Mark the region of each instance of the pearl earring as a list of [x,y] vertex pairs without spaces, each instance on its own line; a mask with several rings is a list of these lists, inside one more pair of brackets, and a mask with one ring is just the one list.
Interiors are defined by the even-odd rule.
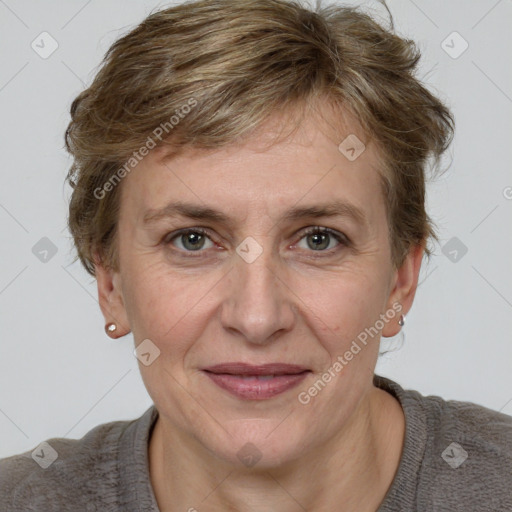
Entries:
[[398,319],[398,324],[402,327],[404,326],[405,322],[405,316],[402,314],[401,313],[399,320]]
[[109,323],[105,325],[105,331],[109,336],[117,330],[117,325],[114,323]]

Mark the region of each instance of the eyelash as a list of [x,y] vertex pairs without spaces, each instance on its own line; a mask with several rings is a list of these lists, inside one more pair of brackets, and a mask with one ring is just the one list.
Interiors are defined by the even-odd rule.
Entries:
[[[333,237],[338,241],[340,245],[330,250],[308,251],[314,254],[317,253],[314,257],[320,257],[323,255],[332,255],[340,250],[340,246],[350,247],[351,243],[347,236],[330,228],[317,226],[313,226],[305,229],[299,239],[299,241],[308,236],[314,234],[327,234]],[[209,231],[200,227],[195,228],[185,228],[176,232],[168,234],[164,237],[163,242],[166,245],[172,245],[172,242],[179,237],[185,235],[192,233],[200,234],[205,236],[214,242],[209,235]],[[205,250],[189,251],[185,251],[181,249],[177,249],[175,250],[181,254],[186,254],[186,257],[198,257],[200,254],[205,252]]]

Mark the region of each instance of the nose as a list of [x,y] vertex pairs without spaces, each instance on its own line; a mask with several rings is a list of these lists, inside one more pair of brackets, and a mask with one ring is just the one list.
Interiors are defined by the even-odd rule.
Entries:
[[293,294],[287,285],[285,274],[279,267],[279,263],[274,260],[270,250],[265,249],[254,261],[250,262],[234,253],[234,267],[227,277],[226,295],[222,305],[221,314],[221,320],[223,327],[252,344],[263,345],[268,343],[279,335],[290,331],[293,327],[296,320],[296,308],[293,302]]

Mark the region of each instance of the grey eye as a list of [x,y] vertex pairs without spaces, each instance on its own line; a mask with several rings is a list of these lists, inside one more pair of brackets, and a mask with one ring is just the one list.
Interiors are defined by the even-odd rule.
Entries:
[[191,230],[180,234],[175,237],[172,242],[175,246],[179,241],[181,244],[181,248],[178,244],[177,247],[186,251],[198,251],[205,248],[205,244],[208,240],[213,246],[213,244],[210,239],[205,234],[198,231]]

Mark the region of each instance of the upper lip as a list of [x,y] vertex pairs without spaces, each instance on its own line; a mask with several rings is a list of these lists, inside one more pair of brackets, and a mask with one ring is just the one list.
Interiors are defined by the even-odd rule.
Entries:
[[202,369],[206,371],[219,374],[246,375],[253,375],[257,376],[266,375],[290,375],[297,374],[310,370],[307,368],[299,365],[282,363],[273,363],[258,365],[253,365],[241,362],[231,362],[227,363],[223,363],[208,367]]

